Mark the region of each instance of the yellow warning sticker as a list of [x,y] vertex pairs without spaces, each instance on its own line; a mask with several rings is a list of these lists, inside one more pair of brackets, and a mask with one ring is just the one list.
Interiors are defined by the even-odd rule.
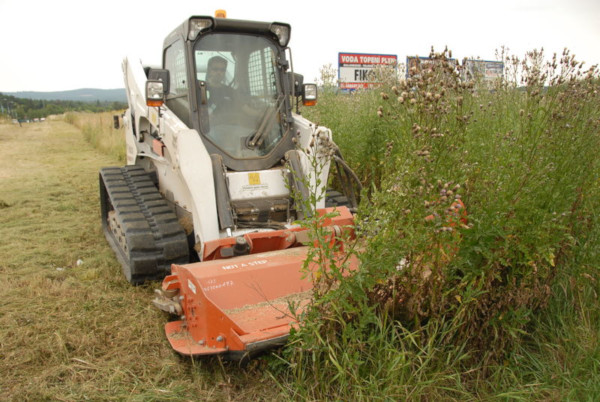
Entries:
[[248,173],[248,181],[249,185],[259,185],[261,184],[260,179],[260,174],[256,172],[252,173]]

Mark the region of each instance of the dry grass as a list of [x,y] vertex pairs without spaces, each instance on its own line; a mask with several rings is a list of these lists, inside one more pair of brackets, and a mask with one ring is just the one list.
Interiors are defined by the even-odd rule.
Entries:
[[101,152],[115,157],[123,164],[125,164],[126,155],[125,133],[122,124],[119,129],[115,129],[113,121],[114,116],[123,114],[120,112],[114,112],[95,113],[81,112],[70,112],[65,115],[65,120],[81,130],[85,139],[95,148]]
[[162,329],[167,317],[151,306],[152,290],[157,284],[146,287],[132,287],[122,277],[119,266],[101,232],[97,185],[100,166],[121,165],[117,159],[98,153],[83,138],[80,131],[71,125],[58,121],[18,126],[0,124],[0,143],[3,153],[0,163],[0,280],[2,284],[0,291],[0,390],[4,400],[190,400],[205,399],[232,400],[276,399],[273,386],[257,365],[240,371],[234,364],[222,364],[217,360],[191,361],[180,358],[170,348]]

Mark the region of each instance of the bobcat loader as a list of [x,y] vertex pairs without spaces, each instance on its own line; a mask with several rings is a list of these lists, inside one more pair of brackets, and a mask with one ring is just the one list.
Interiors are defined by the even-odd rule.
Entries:
[[[181,354],[194,356],[220,354],[236,358],[282,343],[296,323],[297,313],[310,301],[312,282],[301,270],[307,255],[307,233],[296,222],[313,214],[323,214],[336,208],[338,215],[325,221],[332,244],[339,241],[343,232],[351,232],[358,191],[355,176],[342,159],[328,129],[316,126],[298,114],[298,103],[316,104],[316,84],[303,84],[303,76],[293,73],[289,45],[291,28],[289,24],[246,21],[195,15],[187,20],[164,39],[162,68],[147,68],[131,57],[122,62],[129,107],[123,117],[126,134],[126,167],[104,167],[100,172],[100,194],[102,223],[105,235],[121,264],[126,279],[133,284],[164,279],[153,304],[177,317],[164,327],[172,347]],[[343,192],[326,191],[329,173],[335,167]],[[305,207],[312,194],[327,194],[316,202],[316,209]]]

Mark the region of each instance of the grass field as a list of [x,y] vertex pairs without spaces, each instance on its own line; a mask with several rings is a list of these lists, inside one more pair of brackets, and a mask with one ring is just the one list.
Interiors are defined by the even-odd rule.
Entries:
[[62,121],[34,124],[0,125],[0,144],[4,150],[0,162],[0,278],[2,285],[0,292],[0,400],[24,400],[252,400],[258,396],[275,400],[276,388],[257,363],[244,370],[216,361],[192,361],[181,359],[171,351],[162,328],[167,318],[150,304],[154,287],[132,287],[123,279],[119,266],[103,236],[99,220],[98,169],[103,166],[120,165],[119,161],[96,150],[85,140],[80,130]]
[[[338,145],[367,188],[358,217],[365,242],[361,271],[344,282],[331,284],[335,291],[322,295],[286,349],[252,361],[246,368],[214,359],[193,361],[175,356],[163,334],[164,315],[150,305],[154,285],[129,287],[102,234],[99,219],[97,179],[99,167],[123,164],[123,132],[113,128],[110,114],[74,114],[57,121],[19,126],[0,124],[0,237],[0,300],[0,392],[8,400],[566,400],[600,400],[600,253],[600,161],[600,103],[598,75],[584,76],[567,53],[553,70],[520,64],[529,87],[520,90],[513,81],[483,92],[433,72],[404,88],[394,82],[375,91],[343,95],[327,87],[316,108],[302,111],[312,120],[331,128]],[[467,206],[468,222],[449,224],[444,217],[456,211],[452,203],[460,199]]]

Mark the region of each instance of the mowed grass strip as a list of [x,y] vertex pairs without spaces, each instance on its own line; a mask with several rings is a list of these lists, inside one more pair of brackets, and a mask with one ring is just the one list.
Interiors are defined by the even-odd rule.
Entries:
[[117,166],[121,163],[93,149],[76,127],[61,121],[22,125],[0,125],[0,257],[0,393],[9,400],[96,400],[245,399],[269,395],[273,389],[258,367],[244,370],[212,360],[190,361],[176,356],[166,340],[162,329],[167,317],[151,305],[152,293],[158,282],[142,287],[133,287],[126,282],[101,230],[98,194],[98,169],[104,166]]

